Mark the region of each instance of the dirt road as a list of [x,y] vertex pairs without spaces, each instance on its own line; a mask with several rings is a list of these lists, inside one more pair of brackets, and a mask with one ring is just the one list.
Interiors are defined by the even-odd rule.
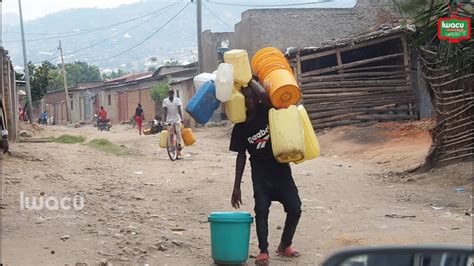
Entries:
[[[213,211],[231,211],[230,196],[233,182],[235,154],[228,151],[230,127],[195,129],[199,143],[185,150],[186,158],[175,162],[169,161],[166,152],[158,147],[159,136],[138,136],[137,132],[124,126],[114,126],[111,132],[98,132],[90,125],[78,129],[55,126],[36,132],[35,136],[83,135],[89,141],[95,138],[104,138],[131,151],[130,155],[117,156],[96,150],[83,144],[37,143],[20,143],[12,145],[13,156],[2,159],[2,262],[6,265],[74,265],[78,262],[96,265],[103,259],[118,265],[211,265],[209,226],[206,216]],[[294,242],[303,255],[296,260],[286,260],[272,255],[272,265],[316,265],[337,249],[347,246],[395,243],[433,243],[472,244],[472,217],[465,214],[472,206],[472,163],[465,163],[436,170],[430,173],[414,175],[396,174],[421,163],[430,145],[429,135],[420,130],[412,130],[407,125],[384,124],[365,128],[344,127],[319,134],[323,155],[318,159],[292,167],[303,204],[303,214]],[[81,195],[86,197],[83,210],[22,210],[20,196],[29,197],[38,196],[71,197]],[[281,204],[273,204],[270,215],[270,249],[276,249],[285,216]],[[252,212],[253,203],[249,165],[243,179],[243,211]],[[257,254],[256,234],[252,225],[251,254]],[[415,218],[386,218],[386,214],[415,215]],[[455,192],[455,188],[463,186],[465,192]]]

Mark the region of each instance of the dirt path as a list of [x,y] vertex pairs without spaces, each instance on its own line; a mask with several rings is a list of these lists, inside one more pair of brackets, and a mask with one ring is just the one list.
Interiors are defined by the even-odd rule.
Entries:
[[[13,157],[3,158],[2,166],[2,262],[7,265],[73,265],[77,262],[95,265],[102,260],[127,265],[211,265],[209,227],[206,216],[213,211],[231,211],[229,202],[233,179],[235,154],[228,151],[230,128],[209,128],[195,130],[199,143],[185,150],[186,158],[176,162],[169,161],[165,151],[158,148],[158,136],[138,136],[135,131],[124,126],[115,126],[111,132],[98,132],[90,126],[80,128],[53,127],[37,134],[57,136],[66,133],[85,136],[89,142],[92,138],[104,138],[140,153],[142,155],[117,156],[101,152],[81,144],[37,143],[21,143],[13,145]],[[427,134],[406,134],[398,124],[361,128],[344,127],[321,134],[320,138],[323,154],[320,158],[292,167],[303,203],[304,212],[293,244],[304,254],[300,259],[287,261],[273,256],[272,265],[315,265],[337,249],[346,246],[391,243],[435,243],[472,244],[472,217],[464,215],[472,206],[472,165],[467,163],[441,169],[422,175],[394,175],[421,162],[430,144]],[[85,207],[81,210],[20,210],[20,192],[29,197],[42,195],[59,197],[85,195]],[[270,215],[270,249],[276,248],[284,221],[283,208],[278,204],[273,204]],[[244,173],[243,193],[244,211],[252,212],[253,203],[249,166]],[[256,254],[258,244],[252,227],[251,254]],[[384,215],[393,213],[411,215],[416,218],[389,218]],[[454,188],[464,186],[465,192],[455,193]]]

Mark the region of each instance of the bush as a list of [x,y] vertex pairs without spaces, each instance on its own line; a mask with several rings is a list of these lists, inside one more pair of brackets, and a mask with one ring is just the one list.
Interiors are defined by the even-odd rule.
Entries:
[[160,103],[167,97],[170,86],[167,79],[163,81],[163,82],[156,85],[151,88],[151,92],[150,93],[152,100],[156,103]]
[[119,156],[126,155],[131,155],[132,153],[126,148],[115,144],[105,139],[94,139],[88,143],[87,142],[87,146],[91,147],[100,151],[112,154]]

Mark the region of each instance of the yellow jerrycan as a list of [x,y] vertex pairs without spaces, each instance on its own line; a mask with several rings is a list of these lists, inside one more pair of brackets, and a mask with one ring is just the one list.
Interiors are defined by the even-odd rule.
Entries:
[[309,117],[306,110],[303,105],[299,105],[298,108],[301,123],[303,128],[304,134],[305,151],[305,155],[303,160],[297,161],[294,163],[300,163],[304,161],[314,159],[320,156],[320,149],[319,142],[317,138]]
[[189,146],[193,145],[196,141],[196,139],[191,129],[192,128],[186,128],[182,129],[182,135],[183,141],[185,145],[185,146]]
[[298,108],[294,105],[292,105],[285,109],[281,109],[277,110],[273,108],[269,110],[269,121],[271,141],[273,153],[276,160],[281,163],[288,163],[303,160],[305,152],[303,129],[300,121]]
[[247,86],[252,77],[252,74],[248,55],[246,50],[234,49],[224,53],[224,62],[233,65],[233,69],[234,73],[233,74],[234,82],[242,86]]
[[165,129],[163,129],[160,133],[160,141],[159,146],[162,148],[167,148],[167,143],[169,135],[169,131]]
[[240,85],[234,84],[234,88],[231,96],[229,101],[225,102],[225,111],[228,118],[232,123],[240,123],[245,122],[246,118],[246,112],[245,99],[244,95],[240,92]]

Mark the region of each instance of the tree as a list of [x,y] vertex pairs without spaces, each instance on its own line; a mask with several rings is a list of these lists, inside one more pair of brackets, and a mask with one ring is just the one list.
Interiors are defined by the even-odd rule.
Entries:
[[155,72],[157,69],[157,67],[153,66],[152,66],[148,68],[148,71],[151,72]]
[[108,75],[104,74],[102,76],[104,80],[108,80],[116,78],[123,76],[127,74],[129,74],[130,73],[122,70],[123,69],[119,69],[116,71],[111,71],[113,72]]
[[417,30],[414,36],[414,43],[420,55],[420,70],[423,74],[427,90],[431,97],[435,112],[436,126],[431,130],[432,144],[424,163],[420,168],[423,171],[429,171],[434,167],[444,164],[472,158],[472,141],[469,137],[469,125],[472,129],[472,122],[468,119],[472,118],[472,100],[469,95],[472,95],[474,66],[474,39],[466,40],[456,43],[451,43],[439,40],[437,36],[437,29],[438,19],[455,15],[459,17],[473,17],[474,3],[463,0],[463,7],[457,12],[459,1],[437,0],[407,0],[407,2],[399,6],[416,22]]
[[49,81],[49,73],[51,64],[44,60],[39,68],[30,62],[28,64],[28,68],[30,76],[31,91],[32,101],[35,102],[41,100],[46,93],[48,89]]
[[151,88],[150,95],[152,99],[155,103],[155,110],[159,113],[161,113],[159,106],[161,106],[161,102],[166,98],[170,87],[168,79],[164,79],[161,83],[155,85]]
[[178,60],[176,59],[171,59],[167,61],[163,64],[166,66],[179,66],[180,64]]
[[51,69],[48,76],[49,80],[48,92],[51,91],[64,90],[64,87],[63,76],[60,69],[55,68],[57,69]]
[[[474,72],[474,64],[471,63],[474,61],[474,38],[454,44],[444,41],[440,41],[437,37],[437,28],[438,18],[449,17],[456,10],[457,5],[445,0],[409,0],[400,3],[395,2],[401,12],[407,15],[414,20],[417,27],[414,43],[416,47],[422,46],[427,48],[436,52],[439,60],[450,69],[450,73],[456,73],[456,75],[461,76],[465,74]],[[463,17],[472,17],[473,4],[466,1],[462,1],[463,5],[456,16]]]
[[25,74],[19,73],[15,71],[15,79],[18,80],[23,81],[25,80],[24,75]]
[[[68,87],[74,87],[77,83],[82,82],[88,82],[97,81],[101,80],[100,71],[98,67],[93,65],[90,65],[85,62],[81,61],[76,61],[73,63],[65,63],[65,67],[67,75],[67,79]],[[57,65],[60,66],[62,65]]]

